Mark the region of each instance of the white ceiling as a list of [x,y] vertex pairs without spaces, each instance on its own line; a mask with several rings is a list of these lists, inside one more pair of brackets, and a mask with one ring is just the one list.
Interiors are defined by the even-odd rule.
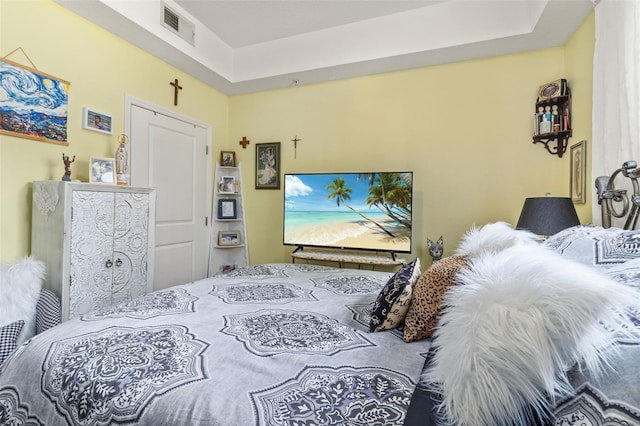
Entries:
[[[238,94],[439,64],[494,56],[563,45],[593,9],[592,0],[282,0],[53,0],[61,5],[227,94]],[[161,24],[162,3],[195,25],[195,47],[184,41]]]

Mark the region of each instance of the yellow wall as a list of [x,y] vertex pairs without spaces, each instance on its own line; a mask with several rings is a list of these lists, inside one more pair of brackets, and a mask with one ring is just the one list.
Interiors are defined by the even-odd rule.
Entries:
[[[594,29],[592,14],[565,47],[485,59],[245,95],[227,97],[47,0],[0,0],[0,56],[21,46],[40,70],[70,81],[68,148],[9,136],[0,136],[0,261],[10,261],[29,252],[31,181],[43,179],[59,179],[64,172],[61,153],[76,155],[72,177],[87,181],[89,156],[113,156],[117,133],[121,132],[124,94],[126,93],[213,125],[214,162],[218,149],[233,149],[242,165],[251,263],[290,261],[291,247],[282,246],[282,190],[254,190],[255,143],[280,141],[282,145],[282,173],[323,171],[414,170],[414,255],[429,263],[424,241],[444,236],[447,255],[454,249],[461,235],[472,225],[502,220],[515,224],[525,197],[550,194],[569,196],[569,158],[556,158],[531,141],[535,98],[539,85],[563,76],[568,79],[573,91],[574,135],[569,144],[591,138],[591,76]],[[109,136],[82,128],[82,109],[85,105],[114,115],[116,135]],[[169,82],[178,77],[183,87],[178,108],[172,105],[173,92]],[[590,209],[577,206],[582,223],[591,222]],[[237,143],[244,135],[253,142],[244,150]],[[8,58],[28,65],[27,59],[15,53]],[[292,139],[296,134],[300,139],[295,160]]]
[[[593,12],[585,21],[565,46],[565,76],[571,82],[573,117],[573,136],[569,142],[568,152],[572,145],[586,139],[587,157],[586,190],[587,198],[585,204],[574,204],[582,223],[592,223],[591,196],[595,186],[591,173],[592,114],[593,94],[593,57],[595,41],[595,16]],[[570,179],[568,167],[565,171],[566,181]],[[569,154],[565,162],[568,166]]]
[[[0,0],[0,56],[4,56],[20,46],[38,69],[70,82],[68,118],[68,146],[61,146],[0,134],[0,261],[11,261],[30,252],[31,182],[35,180],[60,179],[64,173],[62,153],[77,157],[72,166],[72,179],[88,180],[88,161],[90,156],[113,157],[117,144],[117,135],[122,132],[125,93],[212,125],[214,151],[224,147],[227,139],[228,97],[51,2],[47,0]],[[114,135],[109,135],[82,128],[82,110],[86,105],[114,117]],[[168,83],[177,77],[181,85],[179,106],[173,106],[173,88]],[[7,58],[30,67],[28,59],[19,51]]]
[[[246,136],[254,143],[282,141],[282,173],[388,170],[414,170],[413,232],[415,244],[412,255],[431,263],[425,247],[427,238],[434,240],[443,234],[446,255],[454,250],[461,235],[474,225],[501,220],[515,225],[525,198],[550,193],[556,196],[569,196],[569,159],[550,155],[541,144],[532,144],[533,116],[538,86],[566,75],[573,90],[576,137],[590,139],[591,73],[591,57],[593,50],[593,22],[590,18],[565,48],[557,48],[452,64],[232,97],[230,101],[230,138]],[[281,247],[283,190],[253,190],[255,147],[246,150],[238,149],[238,159],[245,164],[242,175],[252,185],[245,185],[251,263],[288,261],[291,247]],[[582,223],[591,222],[590,210],[580,208]],[[300,139],[295,159],[291,140],[297,135]],[[568,144],[581,140],[573,137]]]

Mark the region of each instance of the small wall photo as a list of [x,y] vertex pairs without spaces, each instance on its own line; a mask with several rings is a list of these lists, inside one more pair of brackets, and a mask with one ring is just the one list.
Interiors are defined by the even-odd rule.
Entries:
[[83,110],[83,128],[104,133],[111,134],[113,133],[112,124],[114,119],[110,115],[96,111],[90,108],[85,107]]

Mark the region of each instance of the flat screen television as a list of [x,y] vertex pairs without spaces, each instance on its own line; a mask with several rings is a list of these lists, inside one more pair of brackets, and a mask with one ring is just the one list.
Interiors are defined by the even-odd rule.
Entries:
[[349,173],[301,173],[284,175],[284,209],[283,244],[295,246],[302,250],[305,246],[344,249],[373,250],[394,253],[411,253],[412,234],[411,230],[412,218],[412,172],[378,172],[358,173]]

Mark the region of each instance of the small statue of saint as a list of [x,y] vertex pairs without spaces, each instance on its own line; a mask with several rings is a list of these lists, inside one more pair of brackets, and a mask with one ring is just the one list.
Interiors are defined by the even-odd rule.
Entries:
[[71,181],[70,177],[71,175],[70,165],[75,161],[75,155],[71,160],[68,156],[63,153],[62,156],[63,161],[65,168],[65,173],[62,178],[63,181]]

